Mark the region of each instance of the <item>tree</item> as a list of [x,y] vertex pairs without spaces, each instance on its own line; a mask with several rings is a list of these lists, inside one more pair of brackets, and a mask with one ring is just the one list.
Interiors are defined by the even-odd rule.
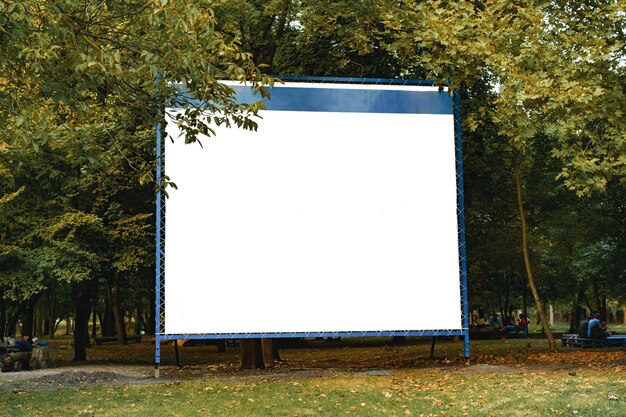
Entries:
[[[262,94],[267,94],[261,84],[273,82],[252,63],[249,54],[241,50],[237,39],[226,40],[216,29],[210,1],[187,2],[180,0],[135,0],[121,3],[109,1],[4,1],[0,5],[0,118],[6,127],[0,134],[6,164],[23,163],[33,174],[20,176],[21,185],[3,191],[0,198],[13,205],[10,217],[2,217],[12,237],[6,242],[24,242],[17,251],[3,249],[0,266],[16,270],[7,286],[15,285],[15,301],[29,294],[34,296],[50,286],[50,281],[70,283],[76,310],[75,359],[84,361],[88,319],[97,284],[107,270],[119,274],[138,270],[118,253],[110,266],[102,261],[110,240],[119,243],[120,233],[144,233],[145,216],[125,209],[123,217],[104,216],[112,202],[94,201],[88,197],[96,189],[96,174],[110,175],[115,169],[133,173],[127,177],[151,190],[165,185],[153,183],[154,153],[151,144],[146,155],[134,160],[128,154],[137,136],[153,130],[158,118],[175,117],[189,142],[196,141],[199,133],[212,135],[211,124],[223,124],[252,129],[259,103],[239,104],[233,101],[233,90],[221,83],[220,79],[247,80]],[[17,196],[24,191],[19,186],[32,191],[28,199],[35,198],[37,180],[47,175],[49,187],[40,199],[45,226],[26,225],[20,230],[10,225],[19,217]],[[27,153],[59,161],[61,168],[50,176],[50,160],[32,164],[15,155]],[[158,100],[163,108],[174,103],[185,110],[177,115],[156,112]],[[34,261],[42,279],[18,279]],[[27,206],[33,202],[23,198],[21,202]],[[20,263],[11,262],[15,256],[20,256]]]
[[[456,86],[473,79],[478,72],[486,72],[494,76],[494,87],[498,93],[489,115],[499,126],[498,132],[519,153],[541,133],[553,141],[552,155],[564,163],[559,176],[567,187],[582,195],[604,190],[608,181],[614,176],[624,180],[626,172],[623,157],[626,145],[623,136],[625,102],[624,97],[624,67],[620,63],[625,57],[623,6],[622,1],[596,1],[594,7],[579,1],[512,4],[504,1],[482,2],[465,1],[457,2],[428,1],[406,7],[393,8],[395,16],[389,30],[398,30],[398,46],[407,58],[421,61],[432,77],[451,80]],[[477,129],[487,109],[468,117],[470,128]],[[533,277],[530,259],[524,250],[529,283],[533,287]],[[537,294],[533,292],[537,308],[541,310],[541,302]],[[550,329],[543,319],[544,329],[550,339]],[[523,206],[519,201],[520,216],[524,224]]]

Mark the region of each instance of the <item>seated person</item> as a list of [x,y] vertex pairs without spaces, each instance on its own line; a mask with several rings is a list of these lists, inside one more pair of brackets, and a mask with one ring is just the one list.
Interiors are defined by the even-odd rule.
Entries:
[[24,352],[28,352],[32,351],[33,347],[33,345],[31,341],[30,340],[29,336],[24,336],[20,339],[15,340],[14,345],[18,347],[19,347],[20,351]]
[[587,332],[586,337],[588,338],[592,338],[592,330],[596,327],[600,327],[602,323],[601,322],[599,318],[599,314],[595,313],[597,314],[592,315],[588,322]]
[[602,340],[605,342],[610,333],[607,328],[606,322],[602,322],[599,326],[595,326],[591,328],[591,334],[590,332],[591,339]]
[[494,314],[494,315],[487,320],[486,324],[492,326],[494,326],[498,328],[502,325],[498,316]]
[[515,332],[516,336],[518,332],[513,319],[511,316],[506,319],[506,323],[503,329],[507,337],[511,337]]
[[593,319],[593,315],[589,315],[586,320],[581,321],[579,326],[578,337],[581,338],[587,338],[588,330],[589,320]]

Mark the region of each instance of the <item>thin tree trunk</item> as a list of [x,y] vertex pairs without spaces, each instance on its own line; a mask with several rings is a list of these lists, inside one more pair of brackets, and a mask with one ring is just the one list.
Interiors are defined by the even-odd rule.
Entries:
[[599,312],[603,321],[608,321],[609,319],[608,314],[607,299],[606,295],[602,295],[600,301],[600,307]]
[[141,306],[141,302],[139,300],[138,302],[138,306],[135,313],[135,321],[134,334],[136,335],[140,334],[140,333],[144,326]]
[[119,276],[117,271],[113,271],[113,275],[111,289],[111,301],[114,318],[118,344],[121,345],[126,345],[127,341],[126,324],[124,320],[124,315],[121,309],[119,297]]
[[23,336],[33,337],[35,329],[35,307],[39,298],[39,295],[35,295],[30,298],[26,303],[24,318],[22,323],[21,334]]
[[[505,301],[504,305],[505,315],[503,315],[503,319],[505,320],[505,324],[506,324],[506,320],[510,317],[511,317],[510,306],[510,285],[506,285],[505,297]],[[506,273],[505,276],[505,282],[509,282],[506,279]]]
[[281,361],[277,344],[277,340],[269,338],[261,338],[262,350],[264,362],[272,362]]
[[152,335],[154,335],[156,330],[155,331],[156,323],[156,311],[154,299],[155,299],[154,293],[151,293],[151,301],[149,304],[150,309],[146,328],[146,333]]
[[580,282],[576,297],[573,303],[571,312],[570,327],[569,329],[570,333],[577,333],[578,331],[579,325],[583,318],[582,316],[583,314],[582,304],[584,295],[584,287]]
[[0,339],[2,339],[6,334],[5,335],[6,325],[6,303],[4,297],[0,297]]
[[264,369],[265,367],[262,350],[261,339],[241,339],[241,352],[242,354],[241,369]]
[[74,361],[87,361],[86,349],[89,345],[89,318],[91,310],[93,283],[88,282],[73,283],[72,290],[72,300],[74,304],[75,317],[74,324]]
[[522,192],[519,168],[518,164],[514,162],[514,168],[518,207],[522,231],[522,247],[524,262],[530,289],[535,302],[536,308],[551,351],[557,351],[557,345],[546,318],[542,303],[536,287],[533,271],[530,260],[528,239],[526,218],[523,206]]
[[50,324],[49,330],[47,334],[50,339],[53,339],[55,334],[56,328],[56,291],[51,287],[49,294],[49,302],[47,312],[48,320]]
[[291,4],[291,0],[284,0],[280,16],[278,21],[276,33],[273,40],[269,46],[268,57],[268,63],[270,67],[270,75],[274,70],[274,60],[278,45],[279,41],[283,37],[284,33],[287,23],[287,19],[289,11]]
[[103,337],[110,337],[115,335],[115,323],[114,314],[112,310],[112,300],[111,287],[110,283],[106,283],[106,291],[104,307],[103,318],[101,321],[101,333]]
[[97,322],[96,305],[95,301],[93,304],[92,311],[92,324],[91,335],[94,340],[97,336]]

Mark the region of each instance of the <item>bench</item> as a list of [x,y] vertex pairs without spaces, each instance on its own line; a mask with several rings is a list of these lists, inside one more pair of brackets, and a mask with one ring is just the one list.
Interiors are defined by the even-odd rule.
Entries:
[[[115,336],[110,336],[105,337],[97,337],[94,339],[97,346],[103,343],[114,343],[118,341],[117,337]],[[142,339],[142,335],[135,335],[133,336],[128,336],[127,339],[127,343],[140,343]]]
[[626,335],[612,335],[607,337],[607,346],[610,347],[626,347]]
[[580,343],[578,340],[578,334],[563,334],[561,338],[562,345],[565,346],[569,346],[573,347],[575,346],[580,347]]
[[564,346],[576,347],[589,348],[601,347],[605,346],[601,339],[582,338],[577,334],[562,334],[561,341]]
[[586,348],[605,347],[622,347],[626,346],[626,335],[616,335],[608,336],[605,343],[600,339],[581,338],[578,334],[562,334],[561,341],[563,346],[578,347]]

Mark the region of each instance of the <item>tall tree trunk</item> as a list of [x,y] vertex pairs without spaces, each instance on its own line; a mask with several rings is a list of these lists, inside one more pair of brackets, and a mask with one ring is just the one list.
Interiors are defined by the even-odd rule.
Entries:
[[265,367],[262,350],[261,339],[252,339],[241,339],[241,350],[242,356],[241,365],[241,369],[264,369]]
[[0,297],[0,339],[2,339],[6,335],[5,330],[6,332],[6,303],[4,297]]
[[139,334],[144,327],[142,312],[141,303],[140,299],[137,303],[137,308],[135,312],[135,323],[134,332],[136,335]]
[[35,307],[40,296],[41,295],[36,295],[28,299],[24,311],[24,316],[22,324],[21,333],[22,336],[27,336],[31,338],[33,337],[35,328],[34,329],[35,321]]
[[126,325],[124,321],[124,315],[120,305],[119,288],[119,275],[117,271],[114,271],[113,274],[111,286],[111,303],[114,317],[115,321],[115,327],[117,336],[117,340],[119,345],[127,345],[127,338]]
[[42,321],[43,322],[43,326],[41,334],[42,336],[46,336],[50,334],[50,329],[51,325],[50,321],[48,317],[44,317]]
[[[511,317],[510,304],[510,285],[506,285],[505,296],[505,304],[504,302],[505,310],[505,314],[507,315],[503,315],[503,319],[505,320],[505,324],[508,318]],[[508,282],[506,279],[506,273],[504,282]]]
[[268,49],[268,60],[267,64],[269,65],[270,74],[274,74],[274,60],[278,45],[279,41],[283,37],[284,33],[287,23],[287,19],[289,11],[291,4],[291,0],[284,0],[280,16],[278,21],[276,33]]
[[274,362],[281,361],[278,346],[277,340],[269,338],[262,338],[261,341],[262,347],[262,351],[264,362]]
[[580,323],[583,319],[583,310],[582,306],[584,295],[584,286],[582,283],[577,284],[579,285],[576,297],[573,302],[571,313],[569,333],[577,333],[579,328]]
[[534,299],[539,318],[548,341],[550,350],[553,351],[557,351],[557,345],[546,318],[542,303],[536,287],[532,268],[530,260],[528,239],[526,218],[523,206],[522,192],[519,168],[518,164],[515,161],[514,165],[514,169],[518,208],[521,223],[522,233],[522,247],[524,262],[530,289]]
[[94,301],[92,308],[92,321],[91,336],[94,340],[97,336],[97,317],[96,304]]
[[75,315],[74,320],[74,361],[87,361],[86,349],[89,345],[89,319],[92,308],[92,299],[94,283],[90,281],[85,281],[72,284],[72,299],[74,306]]
[[156,317],[156,311],[155,304],[154,300],[155,300],[154,292],[151,292],[151,296],[149,304],[149,311],[148,320],[146,328],[146,333],[151,335],[155,335]]
[[609,321],[607,303],[607,298],[605,294],[601,296],[599,312],[601,316],[601,320],[605,321]]
[[8,320],[7,336],[17,336],[17,326],[22,313],[26,307],[28,301],[23,301],[12,311]]
[[52,286],[49,291],[49,300],[47,312],[48,322],[50,323],[49,330],[47,334],[50,339],[53,339],[56,329],[57,325],[56,320],[57,319],[56,314],[56,292]]
[[114,314],[112,308],[112,301],[111,286],[108,282],[106,285],[106,293],[105,298],[103,318],[101,321],[101,333],[103,337],[110,337],[115,335],[115,323]]

